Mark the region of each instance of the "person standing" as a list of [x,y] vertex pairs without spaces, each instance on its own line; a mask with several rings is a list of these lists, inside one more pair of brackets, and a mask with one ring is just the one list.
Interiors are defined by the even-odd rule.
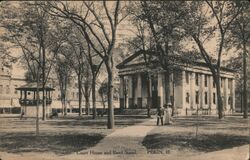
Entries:
[[165,111],[165,117],[164,120],[165,118],[164,124],[168,125],[172,124],[172,111],[171,104],[167,104],[169,105],[164,105]]
[[159,125],[159,121],[161,121],[161,125],[163,125],[163,119],[164,113],[164,109],[162,106],[159,110],[158,108],[157,119],[157,127]]

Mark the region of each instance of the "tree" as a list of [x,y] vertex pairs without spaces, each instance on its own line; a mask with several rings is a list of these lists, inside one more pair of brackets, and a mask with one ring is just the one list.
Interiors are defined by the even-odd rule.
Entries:
[[62,104],[62,114],[64,117],[67,113],[67,106],[66,101],[67,103],[67,97],[68,85],[70,82],[70,74],[72,69],[68,63],[64,58],[60,58],[58,55],[57,57],[55,69],[55,71],[57,75],[58,80],[60,89],[61,97],[60,99]]
[[[114,67],[113,62],[113,49],[115,45],[116,37],[116,33],[118,25],[124,17],[120,18],[119,19],[119,15],[122,9],[121,8],[120,1],[108,2],[113,7],[108,7],[106,1],[100,2],[87,2],[83,1],[81,5],[78,4],[73,6],[73,3],[71,6],[67,3],[61,2],[46,2],[52,8],[47,11],[52,15],[71,20],[79,29],[83,36],[94,51],[104,62],[108,75],[108,106],[109,110],[107,127],[110,129],[114,128],[114,113],[112,104],[113,100],[113,72]],[[81,7],[77,10],[77,6],[81,6]]]
[[[5,35],[1,37],[4,41],[12,43],[14,48],[20,48],[22,51],[24,59],[32,76],[31,80],[37,81],[37,77],[42,80],[43,92],[43,120],[47,119],[46,118],[46,110],[45,87],[53,64],[53,60],[55,57],[60,46],[56,42],[60,43],[62,41],[58,39],[56,41],[52,35],[51,29],[52,27],[50,23],[56,19],[51,20],[51,17],[38,6],[37,2],[21,2],[16,5],[11,4],[3,8],[2,13],[3,18],[2,27],[6,30]],[[42,66],[41,73],[37,71]],[[38,76],[37,74],[42,74]]]
[[[86,105],[86,111],[88,115],[89,113],[89,90],[88,86],[86,89],[86,84],[84,89],[83,85],[84,75],[86,72],[89,73],[89,70],[86,71],[86,59],[83,48],[81,44],[82,43],[84,43],[79,39],[77,37],[78,31],[74,28],[71,29],[71,34],[67,36],[66,41],[66,43],[61,50],[61,52],[60,54],[64,56],[65,61],[74,71],[77,77],[78,91],[78,98],[79,112],[79,116],[83,115],[82,114],[82,97],[84,92]],[[89,76],[87,79],[85,76],[85,80],[89,80]]]
[[[180,31],[181,26],[183,26],[183,20],[180,18],[186,13],[182,9],[186,2],[181,2],[173,1],[169,2],[157,1],[146,2],[146,1],[140,2],[135,2],[132,11],[133,17],[134,15],[134,20],[138,22],[142,21],[147,24],[148,29],[150,37],[153,43],[147,42],[152,46],[148,49],[154,52],[150,52],[154,55],[153,56],[157,57],[159,63],[165,72],[165,99],[166,103],[171,103],[170,96],[170,75],[173,71],[173,67],[170,63],[169,56],[170,54],[174,54],[181,49],[180,43],[185,35],[184,33]],[[145,36],[140,36],[139,40],[141,41],[142,47],[145,50]],[[142,31],[144,30],[142,27],[138,28]],[[145,58],[145,62],[149,63]],[[173,107],[173,114],[174,112],[174,105]]]
[[[223,112],[224,114],[223,104],[221,94],[221,80],[220,76],[222,56],[223,54],[223,50],[225,47],[225,43],[228,32],[230,26],[241,12],[242,7],[237,6],[237,3],[233,1],[222,1],[218,2],[212,1],[207,1],[205,2],[193,2],[187,3],[187,7],[185,9],[187,14],[185,16],[186,28],[185,26],[186,33],[190,35],[196,44],[199,49],[200,53],[205,61],[209,68],[212,73],[213,78],[216,85],[218,112],[219,119],[224,118]],[[211,53],[206,46],[210,39],[215,37],[216,41],[216,50],[214,54]],[[217,59],[211,58],[213,54]]]
[[105,111],[106,106],[105,103],[107,100],[107,83],[105,82],[103,83],[101,83],[101,85],[99,89],[98,90],[99,95],[101,96],[103,106],[102,117]]
[[[132,50],[132,54],[134,51],[134,53],[139,50],[145,51],[151,48],[152,48],[152,36],[148,35],[148,28],[146,24],[143,20],[137,18],[137,16],[136,14],[135,16],[133,12],[134,8],[133,8],[130,10],[127,11],[132,15],[131,21],[133,22],[136,27],[135,35],[137,35],[128,41],[127,48],[128,46],[129,50]],[[147,117],[149,118],[151,117],[150,113],[150,109],[152,106],[151,102],[152,103],[150,99],[151,95],[150,87],[151,83],[151,76],[152,74],[150,66],[151,62],[151,56],[147,55],[146,52],[142,52],[143,54],[145,65],[147,69],[148,67],[147,74],[147,89],[148,101],[146,107],[147,105]],[[131,10],[132,10],[132,12],[131,14]],[[133,14],[134,16],[133,18]]]
[[249,52],[246,45],[250,43],[250,6],[249,2],[238,2],[237,5],[241,7],[242,7],[242,9],[240,13],[235,20],[231,25],[229,28],[230,33],[232,33],[229,36],[230,38],[228,46],[237,44],[236,45],[237,47],[237,49],[242,50],[243,54],[243,58],[242,56],[243,62],[243,100],[244,112],[243,116],[244,118],[248,118],[248,104],[247,77],[247,59]]

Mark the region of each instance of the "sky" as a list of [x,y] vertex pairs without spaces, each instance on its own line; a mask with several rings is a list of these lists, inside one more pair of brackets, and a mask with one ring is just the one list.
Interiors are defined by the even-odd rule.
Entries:
[[[117,41],[116,46],[119,46],[117,45],[125,40],[123,39],[133,38],[131,37],[135,36],[134,31],[135,33],[135,28],[131,23],[128,18],[124,20],[119,24],[117,32]],[[205,48],[211,53],[215,53],[217,45],[215,37],[208,42],[206,43]],[[24,75],[25,71],[22,68],[20,64],[15,64],[13,67],[13,74],[20,76]],[[235,52],[232,50],[227,53],[227,55],[223,56],[224,61],[225,60],[235,55]],[[14,49],[10,51],[12,51],[14,56],[15,55],[18,56],[18,54],[22,54],[20,49]],[[186,48],[191,50],[192,46],[197,46],[189,41],[186,44]],[[2,30],[0,27],[0,34],[4,32]],[[106,2],[109,4],[114,3],[112,2]],[[11,3],[15,3],[17,2],[13,2]],[[72,2],[70,3],[74,3],[76,2]]]

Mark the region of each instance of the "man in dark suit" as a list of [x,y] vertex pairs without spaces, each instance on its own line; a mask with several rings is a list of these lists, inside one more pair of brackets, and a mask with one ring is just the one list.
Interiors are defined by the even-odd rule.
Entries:
[[159,120],[161,120],[161,125],[163,125],[163,119],[164,113],[164,109],[162,106],[159,110],[158,108],[157,119],[157,127],[159,124]]

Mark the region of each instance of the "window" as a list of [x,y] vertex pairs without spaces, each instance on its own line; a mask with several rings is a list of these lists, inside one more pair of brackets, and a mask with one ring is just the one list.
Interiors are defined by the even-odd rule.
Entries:
[[16,88],[19,86],[15,85],[14,92],[16,95],[18,93],[16,89]]
[[195,95],[196,104],[199,104],[199,91],[196,91],[196,97]]
[[204,84],[206,88],[208,85],[207,81],[208,77],[207,75],[204,76],[204,82],[205,80]]
[[72,92],[72,96],[74,99],[75,96],[74,92]]
[[189,84],[189,72],[187,70],[185,73],[186,81],[186,83]]
[[232,102],[231,97],[232,96],[229,96],[228,99],[228,105],[231,105],[231,100]]
[[216,104],[215,97],[216,99],[216,96],[214,92],[213,95],[213,104]]
[[204,99],[205,97],[205,104],[208,104],[208,95],[206,91],[204,97],[205,95]]
[[228,79],[228,88],[230,89],[232,84],[232,80],[230,79]]
[[186,94],[186,103],[189,103],[189,98],[190,96],[188,92]]
[[10,93],[10,89],[9,85],[6,85],[6,94],[9,94]]
[[3,85],[0,85],[0,94],[4,93],[3,92]]
[[196,85],[199,85],[199,74],[197,72],[195,75],[195,79]]
[[223,88],[224,84],[224,80],[225,79],[221,78],[221,88]]

